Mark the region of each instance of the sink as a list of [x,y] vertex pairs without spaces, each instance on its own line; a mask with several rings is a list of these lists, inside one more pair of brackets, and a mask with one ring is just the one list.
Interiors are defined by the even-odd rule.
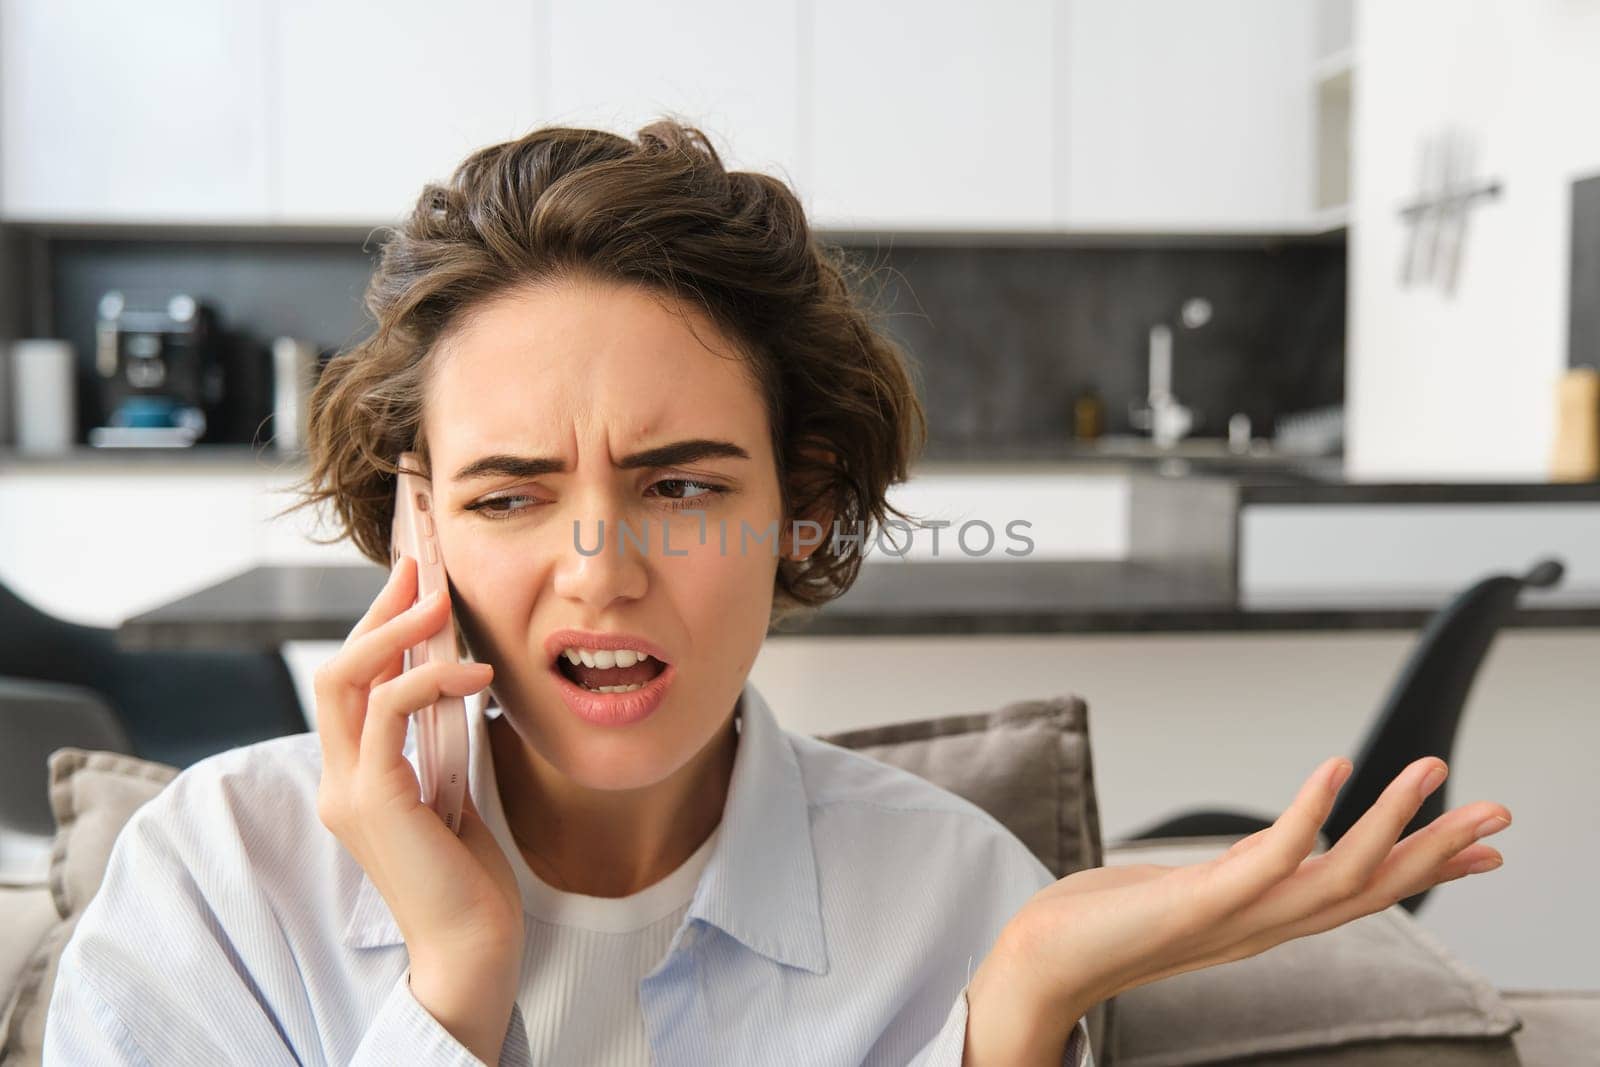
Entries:
[[1247,468],[1258,466],[1274,466],[1324,460],[1330,457],[1281,450],[1262,440],[1252,441],[1249,451],[1235,452],[1224,438],[1191,438],[1182,440],[1168,448],[1162,448],[1146,437],[1130,435],[1109,435],[1092,442],[1076,445],[1086,453],[1118,458],[1141,459],[1176,459],[1207,462],[1216,461]]

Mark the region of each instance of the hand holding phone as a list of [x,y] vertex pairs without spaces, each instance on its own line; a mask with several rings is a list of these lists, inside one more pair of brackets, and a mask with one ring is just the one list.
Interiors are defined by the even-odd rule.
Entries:
[[[464,698],[447,694],[416,712],[417,737],[423,802],[436,812],[452,832],[460,834],[462,804],[468,778],[468,739]],[[415,452],[400,453],[391,541],[391,568],[405,555],[416,560],[418,568],[417,601],[443,590],[448,597],[448,584],[433,522],[430,481],[422,477],[420,459]],[[406,651],[405,671],[430,662],[458,663],[458,658],[452,628],[443,627]]]
[[[406,669],[407,652],[436,634],[452,635],[448,597],[418,598],[419,570],[411,557],[400,555],[386,583],[340,649],[315,674],[316,722],[323,757],[316,805],[319,819],[342,843],[380,893],[398,925],[410,956],[410,987],[415,998],[443,1027],[486,1063],[497,1061],[518,987],[525,927],[517,879],[506,855],[465,791],[456,830],[421,798],[423,776],[403,752],[409,725],[430,704],[438,712],[449,698],[480,692],[494,676],[489,664],[434,660]],[[428,765],[438,770],[444,763],[437,736],[427,741]]]

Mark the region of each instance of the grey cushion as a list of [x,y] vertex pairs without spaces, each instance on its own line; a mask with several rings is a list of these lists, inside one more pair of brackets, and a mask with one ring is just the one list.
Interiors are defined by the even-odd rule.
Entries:
[[[1186,1067],[1190,1065],[1247,1063],[1257,1067],[1514,1067],[1519,1063],[1511,1036],[1520,1024],[1515,1014],[1484,977],[1462,964],[1398,905],[1319,934],[1286,942],[1254,957],[1179,975],[1119,995],[1111,1057],[1119,1067]],[[1142,863],[1180,865],[1201,862],[1225,850],[1236,838],[1207,838],[1125,843],[1109,850],[1107,865]]]
[[44,1029],[58,961],[84,908],[99,888],[115,839],[135,810],[158,793],[178,772],[177,768],[116,753],[66,747],[53,751],[48,760],[51,804],[57,827],[52,853],[48,885],[56,917],[19,976],[0,1044],[0,1060],[9,1065],[33,1065],[41,1061]]
[[[994,711],[918,720],[818,736],[821,740],[849,748],[915,774],[977,805],[1017,836],[1057,878],[1101,864],[1103,848],[1090,754],[1087,705],[1080,697],[1068,696],[1013,702]],[[1116,1004],[1112,1000],[1094,1007],[1085,1020],[1100,1067],[1111,1063],[1100,1052],[1112,1038]]]

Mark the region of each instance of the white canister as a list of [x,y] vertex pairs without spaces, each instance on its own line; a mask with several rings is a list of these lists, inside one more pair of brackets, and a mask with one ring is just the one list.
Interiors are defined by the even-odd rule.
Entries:
[[69,341],[54,339],[22,339],[13,342],[10,349],[12,414],[18,450],[24,453],[38,454],[67,452],[73,448],[76,425],[76,361],[73,347]]
[[279,450],[285,452],[301,452],[306,446],[309,399],[317,379],[319,364],[319,349],[312,342],[288,337],[277,337],[272,344],[273,370],[273,442]]

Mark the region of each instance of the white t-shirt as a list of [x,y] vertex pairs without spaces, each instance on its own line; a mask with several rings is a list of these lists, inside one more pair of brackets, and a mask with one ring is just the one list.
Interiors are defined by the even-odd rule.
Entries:
[[527,865],[511,834],[500,801],[486,730],[488,717],[474,717],[474,725],[486,732],[473,747],[472,780],[484,784],[485,809],[480,813],[502,847],[517,876],[527,918],[522,972],[517,1001],[524,1019],[533,1062],[616,1067],[650,1067],[651,1060],[638,983],[662,961],[688,908],[720,832],[720,825],[685,862],[665,878],[628,897],[604,898],[562,891],[545,882]]

